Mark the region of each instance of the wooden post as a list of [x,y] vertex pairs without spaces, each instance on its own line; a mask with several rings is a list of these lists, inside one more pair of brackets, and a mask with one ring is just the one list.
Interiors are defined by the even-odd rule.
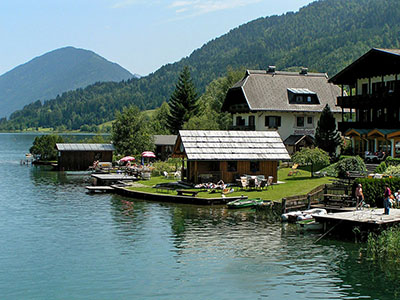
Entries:
[[286,213],[286,198],[282,198],[282,214]]
[[307,194],[307,209],[310,209],[311,205],[311,195],[309,194]]

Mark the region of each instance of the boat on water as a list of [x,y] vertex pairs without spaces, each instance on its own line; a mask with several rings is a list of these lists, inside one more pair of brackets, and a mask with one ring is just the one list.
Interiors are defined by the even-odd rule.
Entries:
[[241,208],[247,208],[252,207],[263,204],[263,200],[259,198],[253,198],[251,199],[238,199],[227,203],[227,207],[230,208],[236,208],[234,209]]
[[323,229],[323,224],[315,221],[314,219],[309,219],[305,220],[301,220],[296,222],[297,228],[301,231],[318,231]]
[[312,209],[301,211],[295,211],[287,213],[281,215],[281,218],[283,222],[289,222],[293,223],[297,221],[306,220],[313,220],[313,215],[326,215],[327,213],[328,212],[324,209],[320,208],[314,208],[316,209]]

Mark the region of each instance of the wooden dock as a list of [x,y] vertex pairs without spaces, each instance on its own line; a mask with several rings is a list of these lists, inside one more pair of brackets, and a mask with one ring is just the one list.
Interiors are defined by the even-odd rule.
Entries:
[[400,209],[390,209],[390,214],[385,216],[383,208],[365,208],[361,210],[355,210],[354,207],[352,211],[331,213],[327,215],[314,216],[316,221],[324,224],[324,230],[327,231],[333,229],[337,232],[344,233],[351,233],[356,226],[361,231],[367,232],[372,231],[378,231],[400,223]]
[[99,192],[113,192],[114,190],[114,188],[110,186],[87,186],[85,187],[88,191],[88,192],[92,193]]
[[109,186],[115,183],[122,181],[132,181],[137,180],[137,176],[132,176],[125,174],[104,174],[100,173],[102,174],[92,174],[91,176],[94,180],[94,185],[97,186]]

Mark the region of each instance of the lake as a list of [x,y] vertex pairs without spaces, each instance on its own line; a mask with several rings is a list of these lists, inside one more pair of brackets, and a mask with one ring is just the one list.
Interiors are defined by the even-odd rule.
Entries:
[[210,207],[172,204],[135,200],[111,194],[87,194],[84,189],[89,180],[85,174],[56,172],[43,168],[20,165],[20,161],[32,144],[35,134],[10,134],[2,133],[0,139],[0,299],[259,299],[394,299],[400,295],[398,278],[364,259],[360,253],[361,244],[327,239],[314,243],[321,234],[300,234],[294,226],[269,221],[265,215],[251,210],[228,210],[222,206]]

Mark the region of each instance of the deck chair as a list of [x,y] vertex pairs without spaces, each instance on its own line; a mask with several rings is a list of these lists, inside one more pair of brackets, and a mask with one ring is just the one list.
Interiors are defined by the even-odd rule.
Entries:
[[288,174],[288,176],[296,175],[300,173],[300,171],[296,168],[298,168],[298,164],[294,164],[292,167],[292,169]]

